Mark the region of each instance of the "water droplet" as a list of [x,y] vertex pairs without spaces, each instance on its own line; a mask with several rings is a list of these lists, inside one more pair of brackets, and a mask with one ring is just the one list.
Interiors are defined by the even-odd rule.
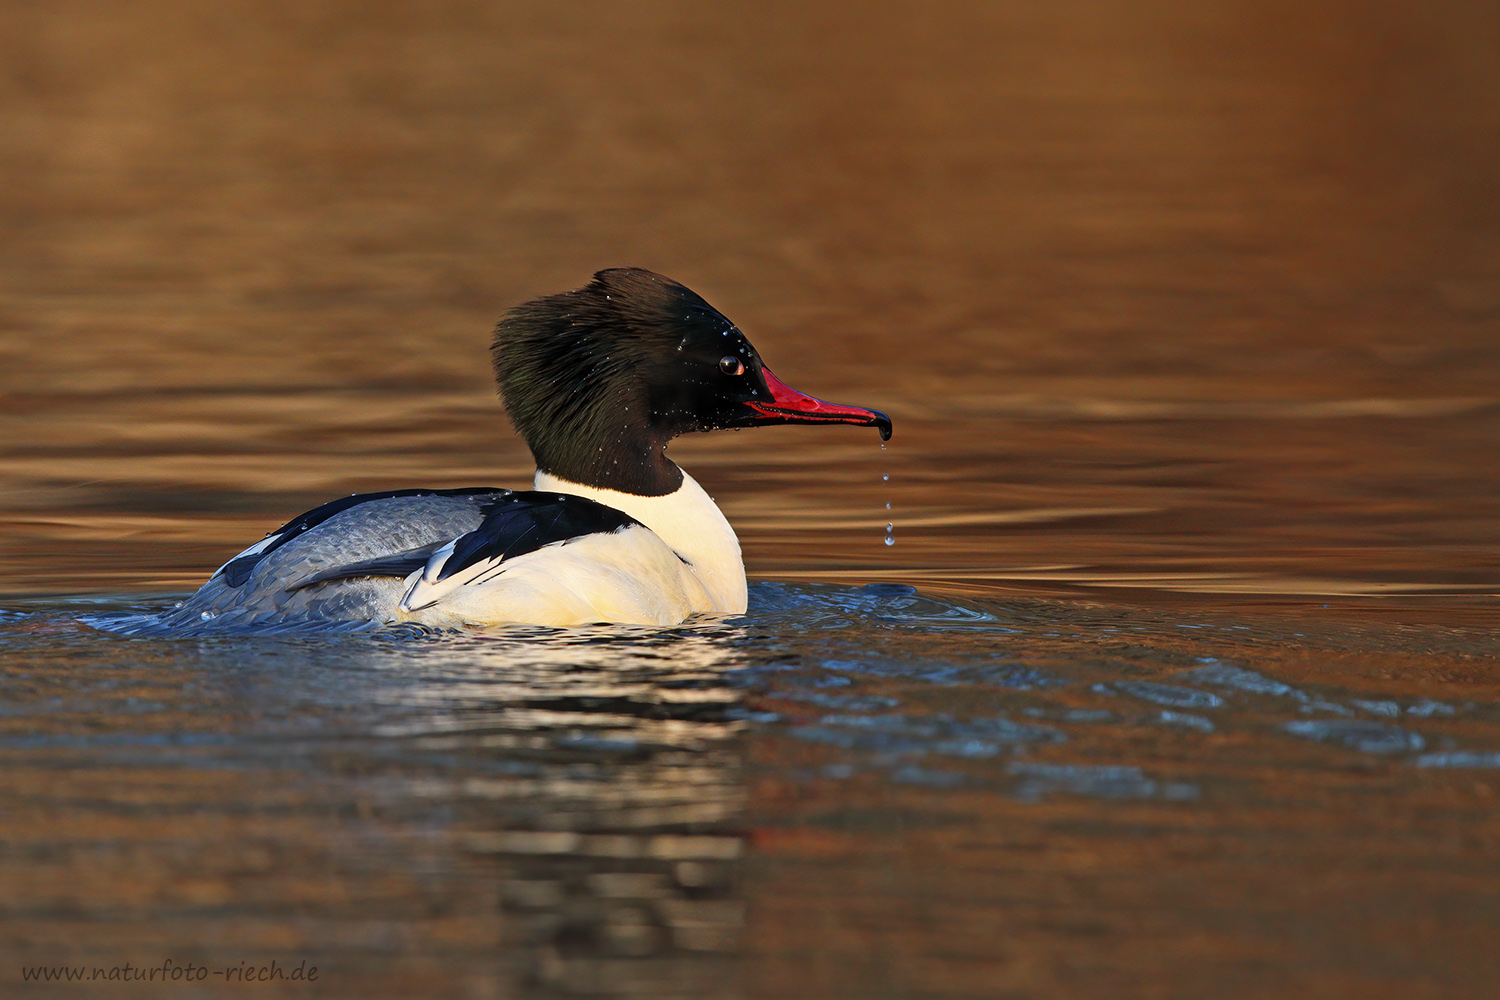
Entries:
[[891,502],[887,502],[884,509],[891,510],[892,506]]
[[204,611],[200,613],[200,619],[204,621],[212,620],[216,615],[210,611]]
[[884,539],[884,544],[888,546],[893,546],[895,541],[893,535],[887,534]]
[[894,527],[893,523],[888,523],[886,526],[886,532],[889,536],[889,534],[893,533]]
[[884,474],[882,477],[883,481],[889,481],[890,477],[889,478],[889,474]]

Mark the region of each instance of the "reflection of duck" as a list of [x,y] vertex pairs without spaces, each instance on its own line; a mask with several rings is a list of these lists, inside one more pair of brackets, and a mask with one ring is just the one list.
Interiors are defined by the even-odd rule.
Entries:
[[[371,779],[368,792],[376,801],[432,803],[469,857],[466,867],[476,878],[497,886],[506,920],[506,956],[519,981],[503,993],[530,993],[527,987],[550,986],[568,993],[652,996],[678,995],[686,977],[706,977],[703,993],[730,973],[719,956],[737,948],[744,908],[738,890],[747,798],[738,735],[744,689],[724,676],[755,661],[744,648],[745,634],[730,623],[707,622],[673,629],[614,626],[560,632],[518,628],[436,642],[337,645],[343,655],[370,656],[367,675],[378,685],[362,699],[381,707],[380,736],[399,742],[403,761],[434,760],[433,770],[413,780],[405,771]],[[620,965],[623,957],[651,959]]]
[[411,622],[440,626],[513,622],[566,625],[603,621],[655,625],[673,624],[696,612],[744,612],[746,583],[737,537],[706,491],[663,454],[672,437],[692,431],[791,423],[843,423],[877,427],[888,439],[891,422],[882,412],[818,401],[779,382],[739,330],[699,296],[676,282],[641,269],[603,270],[583,289],[542,298],[513,309],[498,326],[492,356],[507,411],[538,461],[534,492],[486,488],[394,491],[345,497],[301,515],[229,561],[167,622],[172,627],[219,628],[321,620]]
[[743,691],[723,675],[749,663],[739,644],[744,634],[732,624],[710,621],[668,630],[630,626],[610,626],[562,632],[515,628],[436,643],[399,643],[376,659],[386,686],[364,699],[402,710],[382,723],[382,735],[419,737],[505,730],[544,736],[549,745],[556,747],[702,750],[735,734],[742,726],[731,711],[743,699]]

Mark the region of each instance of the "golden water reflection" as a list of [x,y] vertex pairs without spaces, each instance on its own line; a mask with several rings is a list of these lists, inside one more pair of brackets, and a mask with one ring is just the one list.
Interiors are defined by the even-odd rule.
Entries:
[[1372,12],[1337,0],[1305,5],[1155,1],[1120,12],[1083,0],[1037,9],[941,2],[923,11],[641,3],[579,23],[543,5],[454,2],[437,14],[324,0],[292,18],[240,5],[222,21],[172,3],[100,11],[86,27],[64,13],[8,12],[1,202],[11,248],[0,271],[0,591],[184,588],[242,544],[327,496],[361,488],[525,482],[529,467],[487,390],[486,331],[507,305],[582,281],[598,265],[644,264],[686,280],[735,318],[792,385],[889,410],[900,425],[889,453],[853,436],[769,431],[677,447],[740,522],[755,575],[956,573],[1004,592],[1019,582],[1007,567],[1072,566],[1063,592],[1203,592],[1279,601],[1377,593],[1394,615],[1433,618],[1431,595],[1486,593],[1497,583],[1494,324],[1500,312],[1500,208],[1488,179],[1500,168],[1490,14],[1465,4]]
[[[885,450],[843,434],[795,429],[679,440],[673,454],[713,491],[741,534],[752,577],[782,579],[949,581],[1068,594],[1097,589],[1254,596],[1262,600],[1381,597],[1396,615],[1432,616],[1407,597],[1497,593],[1496,481],[1488,456],[1498,410],[1487,398],[1165,402],[1011,397],[950,401],[947,408],[880,398],[901,423],[901,433]],[[302,509],[343,491],[419,485],[524,485],[531,468],[488,394],[304,391],[287,396],[190,394],[170,400],[109,398],[88,415],[77,398],[25,401],[31,434],[0,445],[6,530],[0,563],[13,590],[190,589],[223,558]],[[885,523],[894,525],[894,546],[880,545]],[[1451,613],[1472,616],[1461,600]]]

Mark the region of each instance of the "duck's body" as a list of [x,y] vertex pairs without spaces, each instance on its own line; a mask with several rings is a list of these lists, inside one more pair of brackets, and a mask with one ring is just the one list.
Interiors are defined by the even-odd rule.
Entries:
[[539,462],[533,489],[405,490],[343,498],[307,512],[232,558],[161,624],[174,630],[292,627],[305,622],[412,623],[439,628],[514,623],[565,626],[596,622],[670,626],[698,613],[744,613],[747,581],[735,532],[706,492],[663,454],[667,440],[683,431],[787,422],[843,422],[878,426],[888,437],[889,419],[875,411],[823,403],[789,389],[773,377],[740,332],[692,292],[650,272],[626,269],[601,272],[584,290],[542,299],[513,310],[497,331],[494,366],[507,407]]
[[172,623],[186,628],[213,621],[215,628],[272,626],[314,619],[361,620],[443,627],[510,622],[564,626],[596,621],[669,626],[697,613],[743,613],[746,605],[746,581],[736,535],[713,501],[686,472],[677,492],[650,498],[579,486],[538,471],[535,492],[484,489],[356,495],[311,511],[231,559],[187,602],[171,614]]

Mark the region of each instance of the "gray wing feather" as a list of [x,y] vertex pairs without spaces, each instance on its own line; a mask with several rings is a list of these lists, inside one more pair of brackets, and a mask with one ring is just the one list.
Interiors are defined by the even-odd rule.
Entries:
[[324,582],[365,577],[393,577],[401,579],[416,571],[424,568],[433,554],[444,546],[447,542],[436,542],[431,544],[381,557],[338,566],[315,574],[288,586],[286,590],[295,591]]
[[349,571],[360,564],[391,565],[424,549],[429,553],[455,538],[479,527],[483,520],[482,505],[497,493],[459,496],[434,495],[375,499],[345,510],[266,554],[240,586],[231,586],[222,574],[214,576],[180,608],[162,617],[161,626],[172,635],[191,635],[323,620],[378,622],[392,618],[402,594],[401,578],[390,576],[353,576]]

